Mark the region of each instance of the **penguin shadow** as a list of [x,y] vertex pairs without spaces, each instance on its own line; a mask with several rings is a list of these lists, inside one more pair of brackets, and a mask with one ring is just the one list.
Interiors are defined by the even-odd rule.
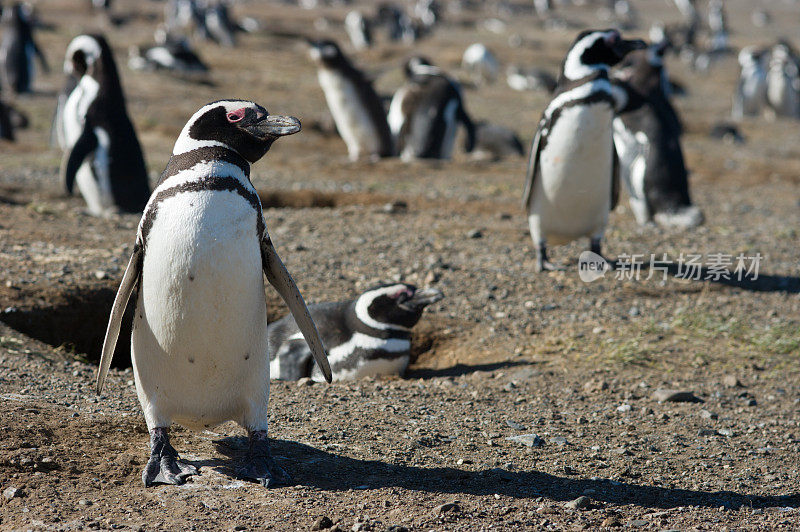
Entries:
[[[668,509],[683,506],[694,506],[735,509],[742,508],[800,507],[800,493],[777,496],[760,496],[732,491],[701,491],[613,481],[606,479],[588,479],[575,476],[565,477],[534,471],[519,471],[497,468],[474,471],[449,467],[426,467],[392,464],[377,460],[365,460],[341,456],[300,443],[286,440],[271,440],[273,455],[278,463],[292,475],[296,484],[331,492],[388,488],[398,488],[438,494],[490,496],[498,494],[520,499],[542,497],[556,501],[570,501],[588,492],[595,505],[611,504],[618,505],[634,504],[644,508]],[[215,441],[218,451],[229,459],[229,463],[214,459],[192,462],[195,466],[209,466],[219,473],[236,478],[232,466],[241,460],[247,447],[247,439],[242,436]]]
[[487,372],[520,366],[529,366],[532,362],[523,360],[521,361],[508,361],[492,363],[470,365],[460,363],[450,367],[437,369],[422,368],[416,369],[412,367],[407,370],[402,378],[407,379],[427,379],[445,377],[458,377],[480,371]]
[[[687,270],[687,266],[674,262],[670,262],[662,266],[658,266],[659,270],[653,273],[653,278],[658,278],[664,271],[675,279],[686,279],[732,287],[754,292],[784,292],[790,294],[800,293],[800,277],[796,276],[764,274],[759,271],[757,276],[751,274],[745,275],[740,275],[733,271],[729,271],[724,275],[720,275],[718,270],[699,265],[692,271]],[[643,264],[642,271],[649,270],[650,264]],[[619,268],[619,261],[613,261],[615,271]]]

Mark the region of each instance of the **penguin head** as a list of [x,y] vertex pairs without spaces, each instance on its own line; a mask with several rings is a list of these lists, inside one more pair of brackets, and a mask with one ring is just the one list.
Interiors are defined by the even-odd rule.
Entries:
[[414,285],[403,283],[381,284],[368,290],[361,295],[356,302],[356,312],[359,318],[366,322],[365,317],[382,324],[408,329],[414,326],[419,320],[425,307],[440,300],[444,297],[441,291],[434,289],[417,289]]
[[562,68],[562,77],[572,81],[583,78],[601,70],[607,71],[609,67],[618,64],[630,51],[647,48],[643,40],[624,40],[616,29],[608,29],[606,30],[587,30],[579,34],[567,53]]
[[663,68],[663,49],[656,45],[652,45],[646,50],[637,50],[627,55],[619,65],[618,69],[613,75],[614,79],[624,81],[641,92],[646,93],[658,88],[662,82]]
[[404,72],[407,79],[412,79],[416,76],[427,75],[437,75],[441,74],[441,69],[433,65],[433,64],[426,56],[412,56],[404,63]]
[[84,34],[76,37],[69,43],[65,56],[64,69],[64,73],[80,77],[87,73],[99,60],[102,53],[103,47],[99,37],[94,35],[88,35]]
[[334,69],[348,64],[348,61],[337,44],[331,40],[309,40],[309,54],[312,60],[321,66]]
[[242,100],[220,100],[206,105],[194,114],[184,127],[175,145],[173,154],[183,153],[203,146],[220,146],[230,149],[252,163],[263,157],[277,138],[299,132],[301,128],[299,119],[289,116],[270,115],[265,108],[253,102]]

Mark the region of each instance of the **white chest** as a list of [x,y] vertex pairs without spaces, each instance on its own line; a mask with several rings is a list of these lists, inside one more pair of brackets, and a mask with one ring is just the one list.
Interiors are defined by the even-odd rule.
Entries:
[[326,69],[319,69],[318,78],[330,110],[339,131],[348,148],[351,157],[357,158],[360,152],[375,153],[380,152],[380,144],[378,133],[359,93],[351,80],[333,71]]
[[87,110],[96,97],[99,90],[99,84],[90,76],[84,75],[75,88],[70,94],[65,103],[63,115],[64,131],[66,143],[68,147],[72,147],[78,139],[83,131]]

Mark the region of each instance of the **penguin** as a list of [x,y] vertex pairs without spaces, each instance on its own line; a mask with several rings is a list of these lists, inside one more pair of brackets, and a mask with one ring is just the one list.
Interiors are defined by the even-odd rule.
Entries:
[[0,97],[0,139],[11,141],[15,141],[15,130],[20,129],[24,129],[28,127],[29,121],[27,115],[19,111],[12,106],[6,103]]
[[700,225],[704,219],[702,211],[690,201],[688,174],[685,164],[680,139],[682,128],[680,121],[663,88],[663,55],[666,47],[662,44],[628,54],[612,77],[613,83],[624,90],[628,97],[628,106],[613,120],[614,142],[620,161],[620,176],[629,194],[631,208],[638,223],[642,225],[652,221],[662,226],[686,229]]
[[507,83],[510,88],[519,91],[545,91],[552,94],[557,85],[556,79],[549,73],[541,69],[533,67],[531,68],[524,68],[516,66],[509,66],[506,71],[507,79]]
[[419,28],[415,25],[413,20],[408,16],[403,8],[391,3],[383,3],[378,5],[377,14],[377,20],[378,24],[386,27],[388,35],[389,41],[401,41],[407,44],[413,44],[420,37]]
[[373,45],[370,23],[359,10],[353,10],[346,15],[345,20],[345,28],[347,33],[354,48],[358,50],[362,50],[370,47]]
[[61,118],[65,150],[60,173],[68,193],[72,193],[76,182],[90,213],[95,216],[106,216],[116,211],[127,212],[141,212],[150,196],[147,172],[140,144],[126,110],[125,100],[115,62],[110,48],[103,35],[79,35],[71,41],[67,48],[64,68],[66,73],[79,79],[64,103]]
[[350,160],[357,161],[363,154],[372,159],[380,157],[391,157],[394,153],[394,147],[382,101],[365,75],[352,64],[333,41],[310,41],[310,56],[317,65],[319,83],[323,91],[337,128],[347,147]]
[[613,119],[615,111],[623,109],[627,101],[625,91],[610,84],[608,70],[631,51],[646,47],[642,40],[624,40],[616,30],[588,30],[580,33],[571,46],[563,62],[555,96],[545,109],[532,143],[522,204],[527,210],[531,235],[537,250],[536,271],[557,269],[547,259],[547,243],[563,244],[584,236],[590,237],[591,251],[601,254],[601,242],[610,212],[616,204],[618,197],[618,162],[613,143]]
[[232,21],[229,12],[227,3],[223,0],[218,0],[205,6],[203,19],[204,29],[203,33],[209,38],[218,44],[225,47],[232,47],[236,46],[236,37],[235,33],[239,27]]
[[487,159],[496,161],[511,156],[518,156],[520,157],[524,155],[524,148],[521,141],[512,129],[500,125],[488,123],[484,121],[480,121],[475,124],[475,145],[471,156],[475,159]]
[[738,56],[738,61],[741,68],[739,80],[733,100],[732,115],[734,119],[739,120],[746,116],[759,116],[766,103],[767,89],[767,73],[764,67],[765,50],[760,50],[753,46],[749,46],[742,49]]
[[462,124],[466,127],[465,151],[469,153],[473,150],[475,142],[475,127],[465,108],[460,85],[423,57],[413,57],[405,64],[406,84],[395,93],[390,104],[388,117],[391,130],[396,139],[397,150],[403,160],[408,161],[415,159],[447,159],[451,157],[458,125]]
[[496,79],[499,69],[499,63],[495,56],[486,46],[481,43],[474,43],[467,47],[462,57],[462,68],[468,72],[476,84],[492,83]]
[[46,73],[50,71],[45,57],[33,37],[33,25],[30,8],[20,3],[16,3],[2,10],[2,17],[0,24],[2,37],[0,41],[0,81],[4,87],[18,94],[31,92],[34,79],[34,56],[38,57],[42,70]]
[[[443,293],[434,289],[418,289],[409,283],[380,284],[367,290],[354,300],[309,305],[311,315],[318,327],[323,343],[328,350],[333,379],[338,381],[381,375],[403,375],[410,361],[411,330],[419,321],[425,307],[442,299]],[[271,379],[296,380],[306,376],[320,382],[323,376],[292,316],[287,316],[269,325],[268,330],[270,359],[270,375]]]
[[729,41],[727,22],[727,18],[725,13],[723,0],[709,0],[708,5],[708,24],[711,32],[710,45],[710,54],[730,51]]
[[170,36],[165,30],[161,29],[155,35],[156,46],[147,47],[130,47],[128,65],[133,70],[166,70],[181,74],[195,74],[208,72],[208,67],[192,49],[187,39]]
[[800,115],[800,72],[797,61],[789,45],[784,42],[780,42],[770,49],[769,67],[767,74],[767,102],[773,116],[796,118]]
[[322,342],[300,293],[278,255],[267,231],[259,197],[249,178],[251,165],[263,157],[277,138],[299,132],[301,123],[294,117],[271,115],[260,105],[245,100],[222,100],[205,105],[189,119],[178,137],[170,159],[139,223],[134,249],[114,301],[104,341],[96,386],[97,394],[102,392],[128,300],[133,299],[134,315],[131,339],[131,352],[136,389],[150,435],[151,456],[141,476],[146,487],[158,483],[181,484],[198,470],[179,459],[169,441],[168,430],[173,422],[194,430],[209,428],[231,419],[249,432],[249,452],[237,475],[271,487],[290,482],[290,477],[272,459],[267,434],[267,411],[269,395],[269,366],[266,303],[263,276],[277,290],[293,314],[326,381],[332,378]]

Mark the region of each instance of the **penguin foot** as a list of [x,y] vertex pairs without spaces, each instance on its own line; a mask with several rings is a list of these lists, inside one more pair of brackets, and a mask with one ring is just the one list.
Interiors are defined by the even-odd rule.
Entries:
[[271,453],[266,431],[251,431],[249,449],[246,456],[244,465],[237,470],[237,477],[257,481],[266,488],[270,488],[291,485],[292,477],[276,463]]
[[537,272],[552,271],[565,271],[566,269],[564,266],[558,265],[549,261],[546,260],[542,261],[538,261],[536,270]]
[[151,433],[151,454],[147,464],[142,474],[142,479],[146,488],[158,484],[168,484],[181,485],[185,483],[188,477],[199,473],[195,467],[179,460],[178,453],[169,443],[168,428],[155,428]]

